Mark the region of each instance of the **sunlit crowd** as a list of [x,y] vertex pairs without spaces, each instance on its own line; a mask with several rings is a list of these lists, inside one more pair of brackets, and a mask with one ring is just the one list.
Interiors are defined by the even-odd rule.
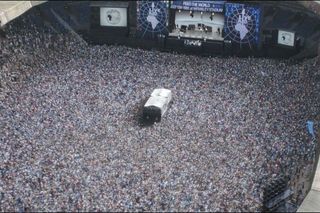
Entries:
[[[293,64],[283,60],[256,58],[227,58],[205,57],[136,49],[122,46],[91,46],[69,34],[56,34],[42,24],[29,26],[27,17],[6,26],[6,37],[0,39],[0,185],[0,210],[5,211],[110,211],[118,210],[133,211],[260,211],[262,206],[263,190],[269,179],[281,174],[294,177],[296,169],[303,168],[306,163],[314,160],[315,144],[306,130],[306,121],[314,119],[319,115],[319,71],[311,60]],[[161,122],[147,127],[140,126],[138,121],[143,105],[154,89],[163,87],[172,90],[173,100]]]

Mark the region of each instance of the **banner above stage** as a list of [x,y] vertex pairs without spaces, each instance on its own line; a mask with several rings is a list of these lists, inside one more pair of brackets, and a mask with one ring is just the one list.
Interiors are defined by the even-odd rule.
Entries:
[[225,1],[204,0],[200,1],[188,1],[178,0],[175,0],[171,1],[171,9],[190,10],[195,11],[199,11],[218,12],[223,12],[223,9]]

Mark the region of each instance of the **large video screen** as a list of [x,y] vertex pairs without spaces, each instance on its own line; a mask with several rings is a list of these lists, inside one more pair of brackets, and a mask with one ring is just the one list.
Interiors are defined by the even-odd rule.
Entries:
[[168,5],[169,4],[164,1],[138,1],[137,10],[137,31],[138,37],[147,38],[155,38],[157,34],[168,34],[167,24],[168,14]]
[[230,40],[233,42],[241,44],[248,44],[250,47],[259,43],[259,38],[260,16],[261,12],[259,6],[249,6],[244,4],[230,3],[225,3],[225,14],[224,37],[225,40]]
[[101,26],[118,27],[126,27],[127,25],[127,8],[119,8],[105,7],[101,7],[100,10],[100,24]]

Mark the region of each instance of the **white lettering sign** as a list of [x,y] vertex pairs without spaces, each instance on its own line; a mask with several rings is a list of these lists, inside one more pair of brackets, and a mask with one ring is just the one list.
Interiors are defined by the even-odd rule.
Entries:
[[195,46],[200,47],[202,44],[203,43],[199,40],[184,40],[184,45],[187,46]]

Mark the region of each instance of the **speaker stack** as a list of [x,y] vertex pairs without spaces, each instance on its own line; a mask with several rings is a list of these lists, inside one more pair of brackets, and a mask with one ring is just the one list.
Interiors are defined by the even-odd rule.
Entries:
[[224,40],[223,47],[224,51],[224,55],[231,55],[233,54],[233,50],[232,43],[230,40]]
[[164,49],[165,47],[166,35],[162,34],[158,34],[157,37],[157,39],[158,45],[160,49]]

